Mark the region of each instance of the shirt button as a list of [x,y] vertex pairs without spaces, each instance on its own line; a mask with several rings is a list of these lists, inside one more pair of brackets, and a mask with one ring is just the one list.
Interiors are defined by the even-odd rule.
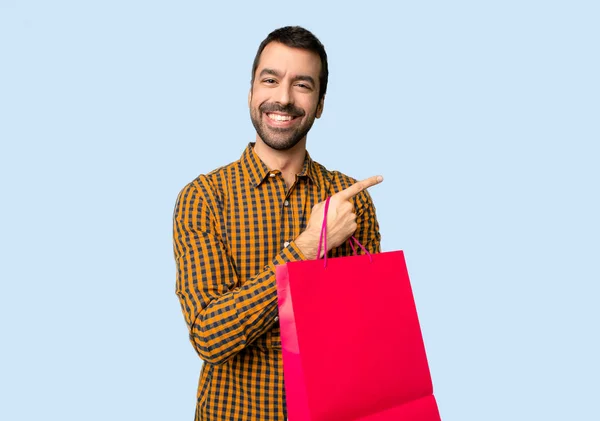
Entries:
[[285,207],[289,206],[289,201],[287,200],[284,201],[284,206],[287,206]]
[[274,177],[277,175],[275,173],[271,173],[270,172],[269,177]]
[[277,315],[274,319],[275,323],[276,322],[280,319],[279,318]]
[[286,242],[288,241],[284,242],[284,247],[288,247],[290,244],[290,242]]

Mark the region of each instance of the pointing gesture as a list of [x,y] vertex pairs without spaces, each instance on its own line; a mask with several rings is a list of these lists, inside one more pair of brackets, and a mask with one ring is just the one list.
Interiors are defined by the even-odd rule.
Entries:
[[[340,245],[348,239],[357,230],[356,217],[353,205],[350,200],[359,193],[383,181],[383,176],[373,176],[358,182],[347,188],[331,196],[329,206],[327,218],[327,250],[322,250],[322,254]],[[314,259],[322,256],[317,256],[319,238],[324,216],[324,202],[320,202],[314,206],[305,231],[296,238],[295,242],[305,256],[310,259]]]
[[379,183],[383,181],[383,176],[373,176],[366,179],[357,182],[351,186],[335,194],[332,198],[338,196],[342,200],[348,200],[350,199],[362,191]]

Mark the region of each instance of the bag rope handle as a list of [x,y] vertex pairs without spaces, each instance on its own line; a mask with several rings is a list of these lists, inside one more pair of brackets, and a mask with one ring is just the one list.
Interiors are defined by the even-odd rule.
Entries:
[[[320,259],[321,251],[321,247],[323,243],[324,249],[324,266],[326,269],[327,265],[327,219],[328,211],[329,207],[330,197],[327,197],[325,204],[323,222],[320,235],[317,254],[317,259]],[[369,259],[372,264],[372,256],[364,246],[352,235],[349,239],[350,245],[353,251],[353,255],[357,255],[357,251],[355,245],[359,246],[369,258]]]

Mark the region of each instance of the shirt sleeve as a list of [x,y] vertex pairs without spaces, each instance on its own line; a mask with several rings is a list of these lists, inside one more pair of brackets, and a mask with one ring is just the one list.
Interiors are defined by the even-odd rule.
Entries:
[[[355,210],[357,217],[356,221],[357,225],[357,229],[354,236],[365,248],[370,253],[378,253],[381,251],[380,247],[381,237],[379,229],[379,225],[376,216],[376,210],[371,197],[368,191],[364,190],[355,197]],[[358,250],[358,253],[362,253],[362,250]]]
[[238,279],[227,248],[218,234],[215,216],[210,197],[206,197],[192,182],[180,192],[174,211],[173,222],[174,252],[176,264],[176,290],[189,331],[191,342],[199,356],[208,363],[217,364],[223,363],[242,350],[273,326],[278,318],[275,266],[288,262],[306,259],[293,241],[285,248],[259,273],[247,280]]

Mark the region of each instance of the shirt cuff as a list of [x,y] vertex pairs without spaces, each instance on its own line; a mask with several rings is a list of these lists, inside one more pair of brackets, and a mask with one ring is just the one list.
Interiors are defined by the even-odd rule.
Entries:
[[301,252],[295,241],[291,241],[278,255],[276,255],[272,263],[273,265],[273,270],[276,265],[280,265],[289,262],[297,261],[308,260],[306,256]]

